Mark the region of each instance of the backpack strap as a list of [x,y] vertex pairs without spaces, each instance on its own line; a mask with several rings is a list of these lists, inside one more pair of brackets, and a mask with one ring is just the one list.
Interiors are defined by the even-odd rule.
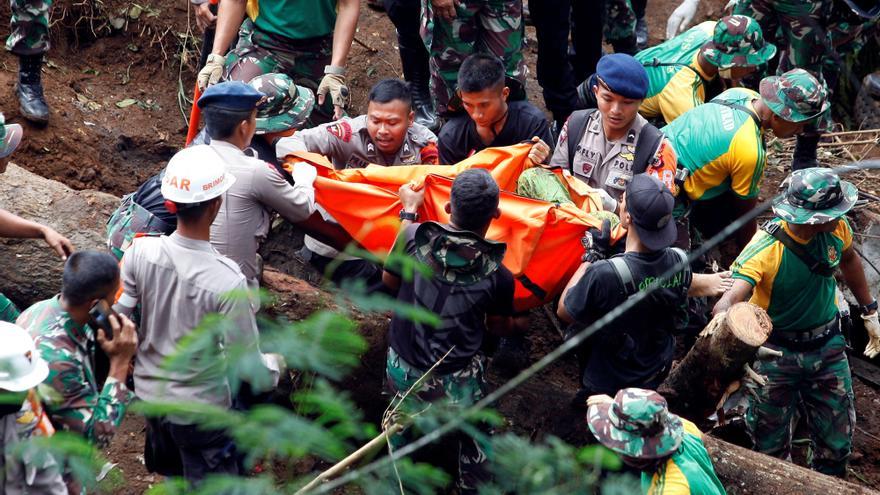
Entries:
[[655,58],[650,61],[643,61],[642,63],[643,67],[674,67],[686,69],[694,73],[698,78],[704,86],[708,86],[709,81],[704,78],[699,72],[689,65],[683,63],[673,62],[661,62],[659,59]]
[[625,299],[639,291],[635,283],[632,273],[623,256],[616,256],[607,259],[615,271],[622,288],[621,293]]
[[657,127],[647,122],[642,128],[636,143],[632,171],[633,175],[644,173],[655,155],[664,136]]
[[808,268],[813,273],[822,276],[830,277],[834,275],[835,268],[823,261],[818,260],[807,251],[804,246],[796,242],[785,230],[779,223],[772,222],[768,222],[761,228],[766,232],[782,243],[786,248],[797,256]]
[[711,103],[729,107],[729,108],[742,111],[748,114],[756,124],[758,128],[761,128],[761,120],[754,111],[743,105],[722,100],[713,100],[708,101]]
[[579,143],[586,130],[588,122],[593,114],[599,110],[594,108],[592,109],[579,110],[572,113],[567,122],[567,139],[568,161],[568,170],[573,173],[573,162],[577,144]]
[[267,162],[292,186],[295,186],[295,182],[293,178],[291,173],[286,170],[277,160]]

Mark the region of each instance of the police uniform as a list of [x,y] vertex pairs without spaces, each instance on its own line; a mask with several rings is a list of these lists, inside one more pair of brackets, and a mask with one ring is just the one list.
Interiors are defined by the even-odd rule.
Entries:
[[310,184],[291,184],[270,164],[259,159],[251,157],[234,145],[224,141],[214,140],[210,145],[217,153],[229,172],[236,177],[236,182],[224,195],[220,210],[211,227],[211,245],[220,253],[236,262],[252,287],[257,287],[260,274],[257,259],[257,252],[260,243],[270,231],[272,211],[276,211],[287,221],[294,223],[307,219],[315,210],[314,187]]
[[353,118],[345,118],[310,129],[300,130],[292,136],[280,139],[276,144],[276,153],[281,160],[291,151],[306,151],[318,153],[329,158],[337,169],[362,168],[371,163],[384,166],[399,165],[436,164],[438,159],[437,150],[437,136],[427,128],[414,122],[408,130],[401,148],[392,156],[385,155],[377,149],[367,130],[367,115],[363,115]]
[[[355,118],[345,118],[310,129],[298,131],[293,136],[280,139],[276,145],[279,159],[294,151],[305,151],[318,153],[327,157],[337,169],[362,168],[371,163],[385,166],[427,164],[438,164],[437,136],[423,125],[414,123],[409,128],[405,139],[401,147],[395,155],[387,156],[377,149],[368,132],[366,125],[367,116],[363,115]],[[378,287],[381,283],[381,271],[378,266],[356,257],[343,254],[334,248],[306,235],[303,243],[310,253],[305,253],[314,267],[323,272],[331,259],[341,257],[343,261],[332,275],[332,279],[337,282],[350,276],[372,280]],[[335,222],[319,205],[318,209],[326,221]]]
[[176,350],[180,341],[198,327],[206,315],[216,313],[229,318],[235,331],[225,334],[225,344],[256,345],[258,336],[253,309],[249,300],[226,295],[233,291],[248,290],[246,279],[235,262],[219,253],[208,241],[190,239],[176,232],[169,236],[137,238],[123,257],[121,273],[123,292],[118,304],[129,309],[140,303],[141,324],[138,330],[138,348],[135,361],[134,380],[138,397],[147,401],[174,401],[203,403],[223,407],[232,405],[227,377],[205,378],[202,374],[221,363],[191,363],[188,369],[169,374],[161,368],[164,360]]
[[[632,171],[637,142],[642,129],[648,123],[644,117],[638,115],[622,140],[611,141],[606,138],[603,126],[601,113],[596,111],[589,117],[584,135],[579,138],[574,157],[569,157],[566,141],[576,137],[568,135],[568,121],[560,134],[559,142],[550,161],[550,166],[558,166],[572,171],[573,175],[594,188],[604,190],[616,201],[620,200],[626,187],[633,175]],[[613,211],[614,204],[609,205]]]

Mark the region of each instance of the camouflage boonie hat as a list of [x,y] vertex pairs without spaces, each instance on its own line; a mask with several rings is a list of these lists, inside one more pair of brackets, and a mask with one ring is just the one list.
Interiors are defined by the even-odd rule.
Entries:
[[23,134],[23,128],[18,124],[5,124],[5,116],[0,112],[0,158],[4,158],[12,154],[17,148],[21,141]]
[[435,222],[424,222],[417,228],[414,238],[416,249],[415,255],[418,261],[430,267],[433,271],[434,277],[454,285],[470,285],[489,276],[496,271],[501,264],[506,251],[506,244],[487,240],[472,232],[454,230]]
[[708,61],[720,69],[748,66],[758,66],[765,63],[775,55],[777,50],[774,44],[765,41],[759,23],[750,17],[741,15],[734,15],[721,18],[715,25],[713,39],[704,50],[703,54]]
[[280,132],[301,127],[310,115],[314,107],[314,95],[309,89],[295,84],[289,76],[279,73],[268,73],[256,77],[250,80],[248,84],[267,97],[257,106],[256,134],[262,134]]
[[831,169],[815,167],[795,171],[779,186],[785,190],[783,197],[774,201],[773,210],[776,215],[786,221],[793,224],[819,224],[831,222],[846,214],[854,205],[858,198],[858,190],[854,185],[846,181],[841,181],[835,172]]
[[776,115],[790,122],[803,122],[816,118],[825,112],[830,106],[828,99],[828,91],[824,83],[819,81],[807,71],[802,69],[794,69],[779,76],[770,76],[761,80],[759,87],[761,98]]
[[628,388],[618,391],[613,402],[591,406],[588,411],[588,424],[591,431],[602,444],[612,450],[629,457],[644,459],[655,459],[667,456],[679,449],[683,436],[683,424],[678,416],[669,412],[666,400],[658,392],[636,388]]

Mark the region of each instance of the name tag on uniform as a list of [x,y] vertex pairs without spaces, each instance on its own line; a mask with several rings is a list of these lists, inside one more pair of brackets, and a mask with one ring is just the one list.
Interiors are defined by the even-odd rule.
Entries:
[[632,178],[632,160],[622,156],[619,156],[610,163],[608,174],[604,186],[623,191]]

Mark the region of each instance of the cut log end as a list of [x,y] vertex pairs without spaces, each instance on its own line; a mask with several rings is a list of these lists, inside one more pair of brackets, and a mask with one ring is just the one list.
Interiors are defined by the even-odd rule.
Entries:
[[772,329],[772,323],[766,311],[756,305],[746,302],[741,302],[730,307],[727,312],[726,319],[726,323],[731,332],[740,340],[744,343],[750,346],[757,347],[763,344],[767,339]]

